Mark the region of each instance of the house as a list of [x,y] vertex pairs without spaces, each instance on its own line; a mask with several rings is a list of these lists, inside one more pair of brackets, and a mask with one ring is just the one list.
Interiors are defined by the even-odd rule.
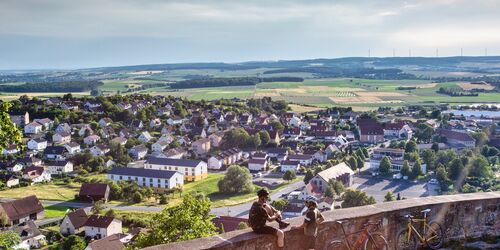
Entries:
[[55,132],[58,133],[64,132],[71,133],[72,131],[72,130],[71,126],[67,123],[61,123],[56,127]]
[[[395,171],[398,172],[400,171],[404,161],[404,157],[405,151],[402,149],[384,148],[378,148],[374,149],[371,157],[370,158],[370,169],[373,171],[378,171],[380,164],[381,160],[385,157],[388,157],[391,163],[392,168],[391,171]],[[422,168],[425,172],[425,164],[423,164]]]
[[364,119],[360,119],[357,121],[360,139],[359,140],[360,142],[365,143],[375,144],[380,143],[384,141],[384,132],[382,126],[375,120],[370,118],[366,118]]
[[48,146],[44,151],[44,155],[47,159],[60,160],[64,160],[66,156],[67,151],[68,152],[65,147],[61,146]]
[[413,135],[413,132],[411,128],[403,121],[400,121],[396,122],[386,123],[383,129],[384,135],[384,137],[388,138],[407,139],[411,139]]
[[288,155],[288,160],[293,161],[298,161],[301,165],[306,166],[308,166],[312,164],[314,157],[313,159],[313,155],[305,154],[295,154],[293,155]]
[[212,169],[219,170],[224,166],[228,166],[237,162],[241,160],[243,156],[243,152],[239,149],[235,147],[224,151],[220,153],[217,155],[210,157],[208,161],[208,169]]
[[152,119],[149,124],[150,129],[151,128],[155,128],[160,127],[162,123],[160,119],[158,118],[154,118],[156,119]]
[[13,123],[17,126],[21,128],[25,126],[25,125],[29,123],[29,113],[27,112],[26,111],[24,115],[10,115],[10,118]]
[[283,136],[292,140],[297,140],[301,135],[302,137],[302,133],[301,129],[293,127],[289,128],[285,128],[283,132]]
[[276,130],[272,130],[274,131],[268,131],[269,135],[270,135],[270,139],[269,143],[274,143],[275,145],[279,145],[281,141],[281,137],[278,131]]
[[96,145],[91,148],[90,147],[90,152],[92,155],[97,157],[106,155],[110,151],[110,147],[108,145],[100,144],[98,145]]
[[66,132],[62,131],[64,132],[59,132],[54,134],[52,137],[52,141],[57,144],[63,144],[71,142],[71,134],[68,132]]
[[28,167],[23,170],[23,174],[22,177],[23,179],[30,180],[32,185],[33,184],[43,182],[47,182],[51,180],[51,175],[44,167],[32,166],[33,167]]
[[192,149],[196,154],[201,155],[207,154],[210,151],[211,147],[210,148],[211,143],[210,139],[206,138],[202,138],[192,143]]
[[89,109],[101,107],[101,104],[99,102],[95,101],[86,101],[84,104],[84,108],[87,109]]
[[81,148],[79,144],[75,142],[70,142],[62,146],[64,146],[64,147],[67,151],[69,155],[73,155],[77,153],[81,152]]
[[101,138],[108,139],[112,137],[116,136],[115,130],[111,127],[106,127],[101,129],[100,134]]
[[1,175],[0,173],[0,181],[4,182],[6,186],[10,188],[11,187],[19,185],[19,178],[12,174],[5,174]]
[[174,138],[169,134],[164,134],[157,140],[160,141],[170,143],[174,141]]
[[216,148],[219,147],[225,133],[226,132],[220,131],[222,132],[216,132],[207,137],[210,139],[211,145],[211,146]]
[[[24,157],[18,161],[20,163],[25,166],[29,167],[30,166],[40,166],[42,164],[42,160],[38,159],[39,158],[26,156]],[[22,165],[21,168],[22,170]]]
[[241,125],[247,125],[251,123],[253,118],[253,115],[250,113],[244,113],[239,116],[239,120]]
[[164,153],[167,158],[176,159],[182,159],[187,153],[186,151],[181,148],[173,148],[166,151],[164,151]]
[[269,157],[267,153],[263,152],[254,152],[252,155],[252,159],[260,159],[267,160]]
[[319,191],[324,193],[327,187],[330,180],[334,180],[342,182],[345,187],[349,187],[353,185],[354,174],[353,170],[345,163],[341,163],[326,169],[320,172],[315,176],[311,179],[310,183],[316,187]]
[[9,145],[4,149],[2,153],[5,155],[11,155],[19,153],[20,151],[16,145],[15,144],[11,144]]
[[0,203],[0,214],[6,215],[7,219],[7,225],[17,225],[30,220],[36,220],[44,218],[44,208],[40,202],[35,195],[32,195],[19,199],[11,201]]
[[167,124],[170,125],[179,125],[183,123],[184,121],[184,119],[180,117],[176,116],[171,116],[171,117],[167,119]]
[[162,152],[168,147],[169,143],[169,142],[163,140],[161,141],[159,140],[151,145],[151,150],[154,152]]
[[10,230],[14,231],[20,236],[21,240],[20,244],[18,245],[19,249],[41,248],[46,245],[46,238],[40,231],[33,221],[30,220],[21,224],[13,226]]
[[268,148],[266,151],[269,158],[273,158],[279,161],[281,161],[287,159],[288,155],[288,149],[286,148]]
[[149,132],[147,131],[143,131],[143,133],[142,131],[138,137],[138,140],[144,143],[150,142],[149,141],[154,138],[149,134]]
[[250,171],[262,171],[266,169],[267,165],[267,160],[259,159],[249,159],[248,162],[248,167]]
[[36,122],[32,122],[28,124],[24,127],[24,133],[27,134],[37,134],[43,131],[43,126],[40,124]]
[[42,125],[43,126],[43,130],[48,130],[52,128],[54,123],[51,119],[47,118],[42,118],[44,119],[34,119],[34,123],[35,122]]
[[136,183],[142,187],[149,187],[153,189],[158,193],[162,193],[166,190],[178,187],[182,187],[184,184],[184,177],[179,171],[162,170],[142,168],[116,167],[108,171],[108,179],[114,181],[132,181]]
[[80,208],[66,214],[60,224],[60,233],[63,235],[71,235],[78,234],[84,231],[84,226],[88,218],[88,216],[84,208]]
[[100,127],[106,127],[112,124],[112,122],[113,122],[111,118],[105,117],[106,118],[101,118],[98,123]]
[[143,159],[147,154],[148,150],[146,146],[141,144],[135,146],[128,150],[130,151],[128,152],[133,159],[138,160]]
[[308,150],[304,151],[304,154],[307,155],[312,155],[314,161],[315,160],[316,160],[320,162],[324,162],[326,161],[328,157],[326,153],[323,150],[319,149],[317,150]]
[[69,173],[73,171],[73,163],[69,161],[65,160],[61,161],[51,161],[47,163],[48,169],[49,174],[54,175],[59,175]]
[[130,123],[130,126],[135,129],[142,129],[143,127],[143,122],[141,120],[135,119]]
[[78,197],[78,200],[86,202],[91,202],[93,203],[97,201],[102,200],[107,203],[109,197],[110,189],[108,185],[103,183],[83,183],[80,189]]
[[85,143],[83,144],[89,145],[93,145],[97,143],[100,139],[100,136],[96,135],[90,135],[86,137],[85,137],[83,141]]
[[36,138],[28,141],[27,145],[28,149],[38,151],[44,150],[47,146],[47,140],[46,140],[43,138]]
[[114,138],[109,142],[113,144],[118,144],[124,146],[125,146],[128,140],[126,138],[122,137],[116,137]]
[[84,250],[120,250],[125,249],[125,246],[123,240],[123,236],[128,234],[114,234],[107,237],[97,240],[90,242]]
[[63,102],[60,106],[62,109],[67,110],[78,110],[79,108],[79,104],[78,102],[66,101],[67,102]]
[[163,170],[176,171],[184,175],[184,179],[187,181],[196,181],[207,178],[208,174],[207,167],[207,163],[199,160],[179,159],[164,158],[154,157],[148,157],[145,163],[144,168]]
[[84,228],[85,236],[91,238],[101,239],[110,236],[110,235],[122,233],[122,222],[112,217],[103,216],[95,215],[91,215],[84,224]]
[[280,162],[281,170],[282,173],[286,172],[290,170],[291,171],[298,172],[300,166],[300,162],[298,161],[289,160],[285,160]]
[[3,161],[1,162],[0,163],[0,170],[6,170],[9,172],[13,173],[21,171],[23,169],[23,165],[21,163],[14,161]]
[[446,144],[450,145],[450,147],[461,148],[474,148],[476,142],[474,138],[470,135],[468,133],[449,130],[443,129],[437,129],[437,134],[442,137],[446,138]]
[[288,125],[294,127],[298,127],[300,126],[302,122],[300,118],[295,116],[291,118],[288,121]]
[[94,132],[90,126],[89,124],[78,124],[80,125],[76,125],[80,127],[78,133],[79,136],[82,137],[88,135],[92,135]]

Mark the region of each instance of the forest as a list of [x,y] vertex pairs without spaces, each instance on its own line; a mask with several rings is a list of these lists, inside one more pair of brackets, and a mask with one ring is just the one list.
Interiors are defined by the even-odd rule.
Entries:
[[70,82],[63,82],[41,83],[27,83],[20,85],[0,85],[0,91],[3,92],[61,92],[65,93],[72,92],[81,92],[90,91],[96,89],[100,86],[105,85],[100,81],[82,81],[80,82],[74,81]]

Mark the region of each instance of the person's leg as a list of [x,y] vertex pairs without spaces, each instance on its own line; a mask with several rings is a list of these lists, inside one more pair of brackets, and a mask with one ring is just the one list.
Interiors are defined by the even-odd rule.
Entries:
[[258,229],[254,229],[254,232],[258,234],[268,234],[275,235],[277,238],[277,244],[280,248],[284,247],[284,232],[276,228],[268,226],[265,226]]
[[277,229],[276,233],[277,239],[277,243],[278,247],[283,248],[284,246],[284,232],[281,230]]

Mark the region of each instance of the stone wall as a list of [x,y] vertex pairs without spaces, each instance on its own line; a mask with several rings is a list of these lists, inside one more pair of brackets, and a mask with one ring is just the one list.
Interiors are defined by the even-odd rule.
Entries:
[[[319,232],[316,241],[316,249],[325,249],[325,245],[333,239],[338,239],[342,235],[340,227],[335,221],[340,220],[345,220],[344,226],[347,232],[355,232],[361,229],[364,223],[371,221],[381,221],[382,225],[380,232],[384,234],[389,243],[390,248],[393,249],[396,235],[406,224],[406,220],[402,217],[407,214],[411,214],[417,217],[421,216],[421,211],[427,208],[431,209],[430,216],[431,220],[440,222],[446,235],[446,240],[459,240],[468,237],[479,237],[484,234],[500,236],[500,192],[491,192],[487,193],[463,194],[418,198],[359,207],[335,210],[323,213],[326,220],[319,228]],[[156,246],[148,248],[152,250],[169,249],[241,249],[247,250],[262,249],[277,249],[275,236],[266,235],[257,235],[247,229],[227,233],[210,237],[188,241]],[[285,230],[285,249],[299,249],[303,238],[303,230],[291,230],[289,228]],[[302,224],[303,218],[294,218],[289,220],[294,225]]]

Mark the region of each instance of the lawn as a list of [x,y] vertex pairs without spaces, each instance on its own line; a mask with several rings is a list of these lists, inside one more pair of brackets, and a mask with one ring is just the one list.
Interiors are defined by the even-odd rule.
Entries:
[[56,184],[50,183],[48,184],[37,184],[30,186],[15,188],[8,189],[0,192],[0,198],[20,198],[32,195],[36,195],[38,199],[43,200],[53,200],[62,201],[73,200],[78,193],[80,188],[80,183],[60,184]]
[[53,205],[51,206],[46,206],[44,212],[45,218],[49,218],[62,217],[68,212],[71,210],[69,207]]

